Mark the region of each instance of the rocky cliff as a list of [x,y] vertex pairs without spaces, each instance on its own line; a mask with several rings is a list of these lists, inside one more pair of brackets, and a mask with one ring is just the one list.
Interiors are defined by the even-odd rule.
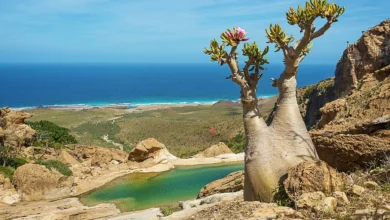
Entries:
[[[337,65],[334,82],[334,86],[328,86],[324,93],[328,95],[320,96],[306,89],[297,94],[303,108],[303,113],[306,123],[318,120],[316,128],[310,131],[312,138],[320,157],[332,166],[341,170],[351,170],[369,165],[368,163],[378,162],[386,155],[390,154],[390,27],[390,20],[387,20],[367,31],[358,41],[347,48]],[[325,81],[312,87],[316,91]],[[303,99],[306,95],[310,94],[310,98]],[[318,121],[319,111],[322,117]]]
[[32,115],[28,113],[12,110],[6,107],[0,109],[0,145],[5,146],[11,146],[18,147],[24,145],[27,139],[31,139],[35,132],[32,128],[24,124],[24,120],[28,118],[32,117]]

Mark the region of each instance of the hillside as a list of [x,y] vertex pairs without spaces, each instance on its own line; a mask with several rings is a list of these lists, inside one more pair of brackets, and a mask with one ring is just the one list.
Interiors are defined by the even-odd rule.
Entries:
[[326,80],[314,85],[302,88],[298,91],[298,99],[301,107],[301,111],[306,123],[309,128],[317,128],[310,131],[312,138],[320,157],[332,166],[341,170],[353,170],[360,167],[365,167],[381,161],[384,157],[390,153],[390,38],[390,20],[387,20],[364,33],[362,37],[355,43],[350,45],[344,52],[337,65],[334,78]]

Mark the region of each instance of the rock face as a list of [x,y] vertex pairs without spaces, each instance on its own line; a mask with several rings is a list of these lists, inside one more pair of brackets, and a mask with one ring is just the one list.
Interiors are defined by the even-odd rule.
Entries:
[[69,179],[64,176],[56,170],[50,170],[45,167],[46,166],[34,164],[27,164],[20,167],[15,171],[13,180],[20,196],[23,201],[34,201],[41,200],[58,198],[69,195],[70,191],[70,187],[72,186],[71,178]]
[[244,171],[238,171],[230,174],[224,178],[220,179],[219,179],[208,184],[202,188],[197,197],[197,199],[209,196],[214,194],[230,192],[236,192],[242,190],[243,190],[244,184]]
[[291,199],[295,200],[303,194],[306,193],[311,193],[319,191],[327,194],[331,194],[332,192],[339,191],[343,188],[347,186],[349,182],[345,174],[337,173],[336,170],[329,166],[323,161],[310,161],[301,163],[296,166],[290,168],[288,172],[288,176],[284,183],[284,187],[286,192]]
[[233,153],[229,147],[226,144],[222,142],[219,143],[214,145],[213,145],[206,149],[202,152],[195,155],[192,157],[198,158],[215,157],[222,154],[233,154]]
[[24,124],[24,120],[28,118],[32,117],[32,115],[27,113],[22,112],[9,109],[9,108],[5,107],[0,109],[0,145],[6,146],[10,146],[19,147],[25,144],[25,140],[31,139],[35,132],[32,128]]
[[72,163],[76,162],[70,157],[70,155],[78,161],[81,162],[90,161],[92,166],[103,166],[107,164],[111,163],[111,161],[125,162],[128,156],[126,152],[116,149],[108,149],[108,148],[92,146],[76,145],[73,150],[66,151],[69,154],[63,153],[59,159],[64,160],[61,162],[68,163]]
[[335,75],[335,91],[337,97],[343,97],[348,95],[352,90],[357,88],[360,81],[364,78],[366,74],[372,73],[385,67],[390,64],[390,20],[387,20],[365,32],[361,38],[355,43],[350,45],[344,53],[337,65]]
[[299,106],[301,114],[307,127],[310,128],[318,123],[321,118],[321,112],[318,110],[321,108],[327,103],[335,100],[334,78],[330,78],[319,82],[316,84],[300,88],[297,91],[297,99]]
[[[328,163],[329,165],[342,171],[353,171],[354,169],[367,166],[369,162],[374,161],[378,162],[386,155],[390,153],[390,20],[386,20],[379,25],[374,27],[365,33],[357,43],[350,45],[344,53],[337,66],[335,74],[334,93],[335,98],[340,98],[324,105],[320,110],[322,116],[315,129],[310,131],[311,136],[320,158]],[[317,102],[313,96],[309,102]]]
[[150,138],[145,140],[144,140],[137,144],[137,145],[130,153],[128,157],[129,161],[144,162],[150,162],[154,165],[155,164],[166,162],[170,160],[178,159],[174,156],[175,155],[170,154],[165,145],[159,142],[155,139],[154,138]]

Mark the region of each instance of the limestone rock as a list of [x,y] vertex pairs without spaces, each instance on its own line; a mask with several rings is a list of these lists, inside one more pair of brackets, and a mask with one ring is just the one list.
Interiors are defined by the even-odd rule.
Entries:
[[79,162],[70,154],[65,150],[61,150],[61,151],[59,155],[58,160],[67,165],[70,166],[77,164],[79,164]]
[[46,166],[34,164],[26,164],[17,168],[14,174],[14,178],[13,180],[20,196],[23,201],[33,201],[45,199],[53,199],[58,198],[69,195],[70,191],[69,187],[61,187],[63,183],[67,178],[55,170],[50,170],[45,167]]
[[340,206],[345,206],[350,204],[349,200],[347,196],[344,192],[337,191],[332,194],[334,198],[338,199],[337,200],[337,204]]
[[337,174],[336,170],[329,166],[323,161],[306,161],[308,162],[303,162],[289,169],[287,178],[284,182],[284,187],[289,197],[294,200],[304,193],[308,193],[320,191],[329,194],[333,192],[338,191],[345,186],[347,178],[344,174],[338,173]]
[[5,189],[12,189],[13,187],[13,186],[9,178],[4,178],[3,187]]
[[344,53],[337,65],[335,73],[335,88],[337,97],[342,97],[348,95],[353,89],[358,87],[359,81],[363,79],[366,74],[371,73],[390,64],[390,24],[390,20],[387,20],[365,32],[361,38],[355,43],[350,45]]
[[155,139],[154,138],[150,138],[145,140],[144,140],[137,144],[137,145],[130,153],[128,157],[129,161],[143,162],[149,160],[152,162],[152,165],[171,160],[177,159],[174,155],[170,154],[165,145],[159,142]]
[[5,146],[11,146],[18,147],[24,145],[25,141],[32,138],[35,132],[32,128],[24,124],[24,120],[33,116],[31,114],[19,111],[12,110],[6,107],[4,108],[0,108],[0,145]]
[[329,165],[342,171],[353,171],[356,169],[367,167],[372,160],[379,161],[386,155],[390,154],[390,46],[390,19],[385,21],[365,32],[358,42],[350,45],[345,52],[336,67],[334,88],[337,100],[328,103],[321,108],[322,117],[316,129],[309,131],[320,158],[328,163]]
[[201,198],[215,194],[221,193],[232,192],[236,192],[242,190],[243,190],[244,182],[244,171],[238,171],[232,173],[225,177],[221,179],[219,179],[208,184],[202,188],[197,197],[197,198]]
[[204,209],[201,205],[199,208],[192,208],[188,209],[178,212],[176,212],[169,216],[162,219],[166,220],[193,219],[234,219],[257,220],[280,219],[303,219],[304,217],[301,213],[296,211],[291,208],[287,207],[281,207],[274,203],[262,203],[257,201],[247,202],[243,201],[242,197],[231,200],[221,201],[211,205],[207,205]]
[[324,193],[320,191],[317,192],[305,193],[304,193],[299,196],[296,201],[296,204],[298,208],[312,208],[316,207],[326,198]]
[[328,197],[324,198],[321,202],[320,207],[319,205],[319,210],[322,212],[328,213],[329,212],[333,212],[337,206],[337,199],[333,197]]
[[20,197],[19,194],[12,194],[14,195],[10,195],[3,197],[2,202],[6,204],[11,205],[19,202],[20,201]]
[[361,196],[364,192],[366,190],[362,187],[358,185],[353,185],[350,191],[351,194],[357,196]]
[[222,154],[233,154],[233,152],[231,150],[225,143],[221,142],[219,144],[213,145],[206,149],[202,152],[197,154],[194,156],[193,157],[197,158],[214,157],[215,157]]
[[241,191],[229,193],[220,193],[212,195],[206,196],[208,197],[200,198],[195,200],[181,201],[179,202],[179,206],[183,209],[187,209],[196,207],[201,205],[210,204],[225,200],[230,200],[243,196],[243,192],[241,189]]
[[93,166],[98,166],[103,167],[111,163],[112,159],[122,163],[126,161],[127,159],[127,153],[121,150],[117,149],[112,149],[101,147],[94,146],[76,145],[73,150],[66,151],[79,162],[83,163],[89,161],[90,161],[92,167]]
[[365,182],[364,183],[364,187],[368,189],[374,189],[378,188],[378,184],[376,182],[372,181],[367,181]]

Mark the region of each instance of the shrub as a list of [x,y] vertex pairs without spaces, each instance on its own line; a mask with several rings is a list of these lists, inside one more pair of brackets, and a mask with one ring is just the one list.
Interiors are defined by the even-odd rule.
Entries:
[[246,147],[246,140],[245,135],[241,132],[239,132],[236,136],[228,140],[224,140],[221,142],[223,142],[235,153],[237,153],[244,152]]
[[15,172],[15,169],[12,167],[6,167],[0,166],[0,173],[3,174],[3,175],[11,180],[12,180],[14,172]]
[[308,86],[304,93],[304,98],[310,98],[310,97],[313,93],[315,89],[315,86]]
[[61,127],[49,121],[41,120],[42,121],[34,122],[27,122],[28,125],[35,130],[36,130],[37,134],[36,136],[38,136],[41,134],[47,134],[47,138],[49,142],[52,142],[62,144],[73,144],[77,143],[76,139],[70,133],[69,135],[69,131],[67,128]]
[[164,216],[168,216],[172,214],[173,212],[172,208],[168,207],[163,207],[159,209],[161,210],[161,212]]
[[15,169],[27,163],[28,163],[25,159],[21,158],[0,158],[0,164],[4,164],[4,161],[6,165]]
[[47,168],[50,169],[54,168],[55,169],[62,174],[66,176],[70,176],[73,175],[72,171],[64,164],[62,162],[55,160],[48,160],[46,161],[37,161],[34,163],[38,164],[43,165]]

